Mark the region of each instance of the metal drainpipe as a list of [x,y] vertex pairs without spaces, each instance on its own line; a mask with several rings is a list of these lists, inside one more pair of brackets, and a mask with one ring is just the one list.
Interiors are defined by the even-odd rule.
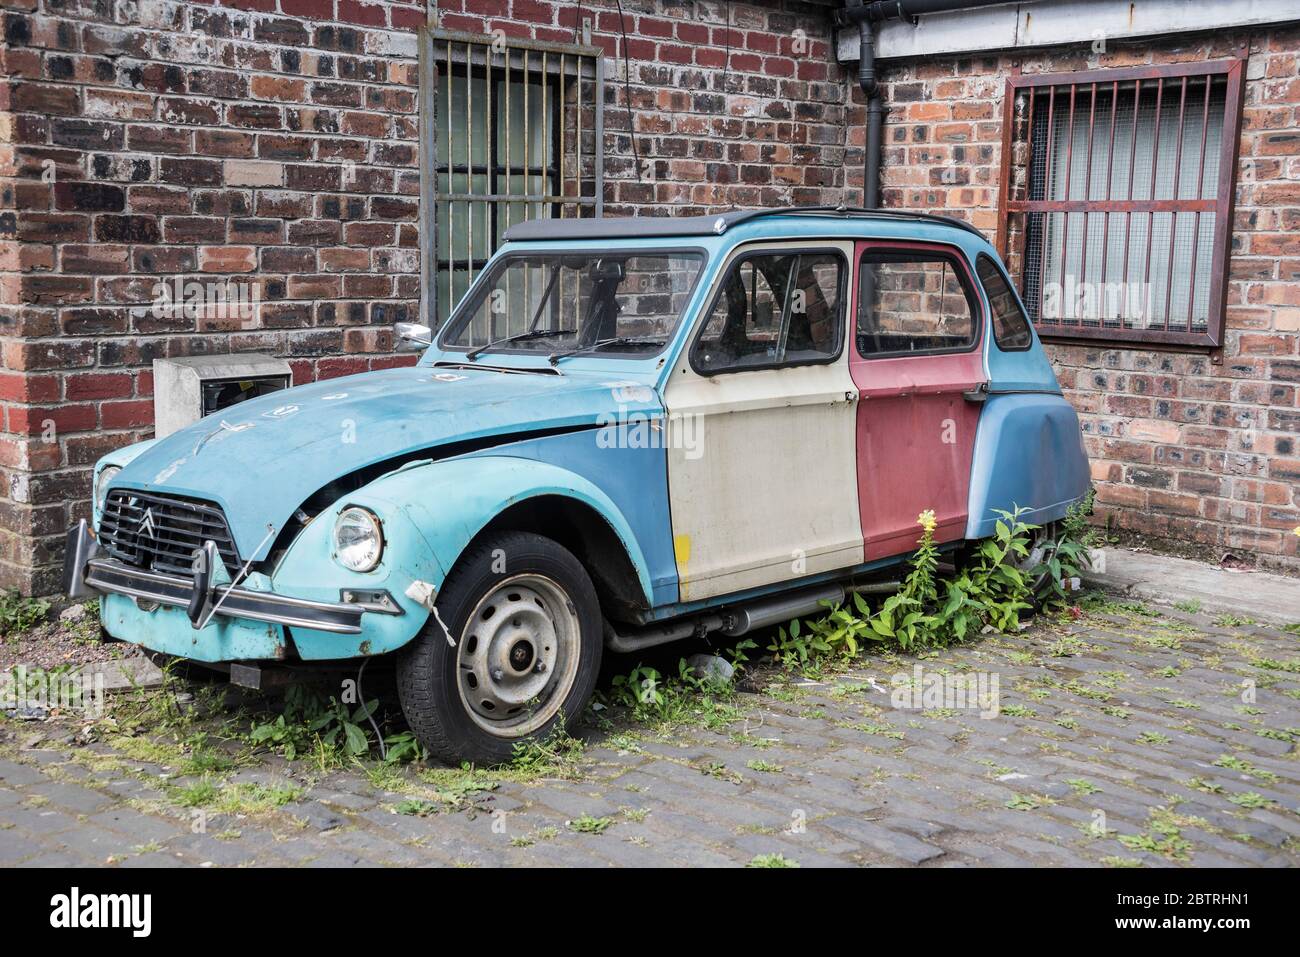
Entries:
[[887,19],[905,19],[915,24],[917,16],[1003,4],[1009,0],[846,0],[844,8],[835,12],[835,22],[844,27],[851,23],[858,25],[860,39],[859,84],[867,99],[867,118],[864,169],[863,207],[870,209],[879,209],[879,188],[882,124],[884,110],[880,84],[875,65],[876,52],[875,47],[877,23]]
[[867,115],[864,166],[863,206],[868,209],[879,209],[879,184],[882,147],[881,140],[883,101],[875,64],[875,42],[876,24],[874,20],[865,18],[859,21],[860,45],[860,55],[858,77],[860,87],[867,99]]

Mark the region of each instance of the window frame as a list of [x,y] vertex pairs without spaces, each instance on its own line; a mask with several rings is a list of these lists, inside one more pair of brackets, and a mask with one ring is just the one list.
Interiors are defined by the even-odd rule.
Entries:
[[[720,375],[794,368],[805,366],[834,364],[843,356],[846,336],[846,300],[852,275],[852,264],[841,247],[833,246],[791,246],[758,246],[748,249],[740,247],[735,255],[725,261],[717,279],[717,288],[697,318],[698,328],[694,333],[687,354],[688,365],[696,375],[707,378]],[[754,258],[788,255],[799,256],[833,254],[839,258],[839,279],[836,304],[838,329],[836,352],[822,357],[790,361],[774,362],[718,369],[702,368],[697,361],[700,345],[717,305],[726,291],[726,285],[733,269]]]
[[[976,258],[974,274],[988,308],[988,324],[993,344],[1003,353],[1027,352],[1033,348],[1035,332],[1034,325],[1008,272],[994,257],[985,252],[980,252]],[[1023,347],[1006,347],[998,339],[993,306],[993,298],[979,272],[980,262],[988,261],[1015,298],[1015,303],[1029,332],[1029,340]]]
[[[982,288],[966,257],[958,247],[938,243],[918,242],[872,241],[855,253],[854,276],[853,346],[858,358],[865,361],[967,354],[981,348],[990,317],[986,312],[983,299],[980,294]],[[955,266],[954,273],[965,275],[963,290],[972,314],[974,333],[972,341],[965,347],[864,353],[858,343],[857,319],[860,308],[862,262],[864,257],[878,252],[927,253],[951,261]]]
[[[1110,213],[1148,214],[1148,236],[1156,214],[1172,214],[1171,237],[1176,231],[1178,212],[1213,212],[1215,216],[1207,297],[1207,323],[1204,332],[1192,331],[1190,309],[1185,330],[1172,326],[1166,313],[1163,326],[1141,329],[1106,326],[1084,326],[1082,320],[1043,322],[1032,313],[1026,294],[1023,248],[1019,264],[1019,282],[1013,284],[1039,337],[1048,340],[1155,345],[1177,348],[1216,349],[1223,345],[1246,61],[1245,55],[1224,59],[1063,73],[1022,74],[1017,71],[1006,80],[1003,114],[1002,153],[996,247],[1004,262],[1010,262],[1010,216],[1025,216],[1019,242],[1028,244],[1028,214],[1065,213],[1067,228],[1072,214],[1084,214],[1084,241],[1087,245],[1089,213],[1105,213],[1108,230]],[[1219,76],[1225,79],[1222,129],[1214,200],[1184,199],[1029,200],[1033,171],[1030,141],[1034,95],[1050,95],[1052,104],[1060,104],[1064,94],[1072,111],[1075,94],[1083,89],[1091,111],[1095,111],[1096,93],[1109,90],[1113,109],[1120,84],[1155,84],[1159,95],[1181,96],[1178,167],[1181,171],[1181,126],[1185,118],[1182,111],[1198,108],[1186,95],[1186,80],[1202,77],[1210,84]],[[1015,101],[1021,94],[1029,94],[1028,126],[1016,119]],[[1022,173],[1016,198],[1012,198],[1012,166]],[[1020,126],[1027,130],[1023,139],[1015,136]],[[1018,163],[1016,146],[1026,146]],[[1095,112],[1089,113],[1090,126],[1097,121]]]

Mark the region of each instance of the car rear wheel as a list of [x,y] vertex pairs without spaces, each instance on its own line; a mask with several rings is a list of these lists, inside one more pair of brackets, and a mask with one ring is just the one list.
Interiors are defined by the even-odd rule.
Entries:
[[555,541],[530,533],[506,532],[479,543],[463,556],[442,587],[436,602],[438,612],[398,658],[398,685],[403,711],[416,736],[437,757],[451,763],[466,761],[493,766],[510,760],[518,742],[545,737],[561,725],[572,729],[591,697],[599,671],[602,648],[601,618],[594,587],[578,560]]
[[1059,534],[1058,523],[1052,522],[1038,528],[1031,534],[1027,556],[1016,566],[1025,574],[1032,593],[1037,598],[1050,581],[1052,576],[1047,564],[1055,555]]

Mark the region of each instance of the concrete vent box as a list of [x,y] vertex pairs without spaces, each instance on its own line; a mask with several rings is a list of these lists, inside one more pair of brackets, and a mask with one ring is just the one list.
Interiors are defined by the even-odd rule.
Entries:
[[153,361],[155,430],[156,437],[166,436],[202,418],[253,398],[288,388],[292,382],[291,370],[287,361],[262,354],[198,356],[173,359],[157,359]]

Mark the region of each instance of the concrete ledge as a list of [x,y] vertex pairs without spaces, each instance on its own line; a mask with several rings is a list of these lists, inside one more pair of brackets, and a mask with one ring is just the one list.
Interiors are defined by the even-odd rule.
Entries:
[[143,655],[127,658],[87,664],[76,670],[81,677],[93,681],[94,675],[102,672],[104,679],[104,691],[109,692],[130,690],[134,688],[149,688],[161,686],[164,678],[163,673],[154,663]]
[[1090,584],[1147,601],[1171,605],[1183,602],[1200,602],[1202,611],[1214,614],[1229,614],[1285,625],[1300,622],[1300,580],[1264,572],[1228,569],[1179,558],[1112,548],[1102,549],[1104,560],[1101,570],[1085,572],[1083,579]]

